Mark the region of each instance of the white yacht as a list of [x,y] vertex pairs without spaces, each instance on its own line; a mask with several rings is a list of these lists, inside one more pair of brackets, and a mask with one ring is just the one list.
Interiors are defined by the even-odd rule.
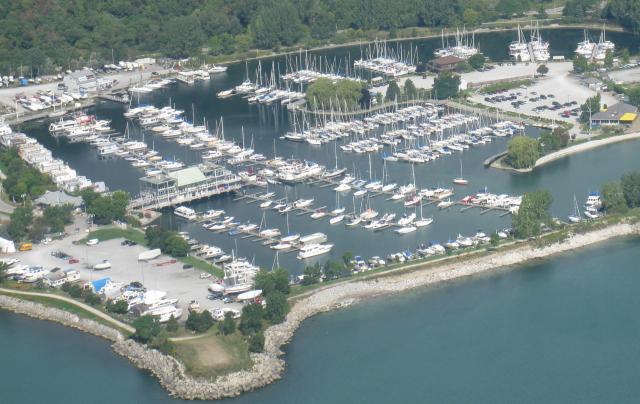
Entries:
[[333,247],[333,244],[308,244],[301,247],[301,248],[297,256],[298,259],[304,259],[324,254],[329,253]]
[[194,220],[198,217],[196,211],[190,208],[183,206],[179,206],[174,209],[174,214],[179,217],[189,220]]

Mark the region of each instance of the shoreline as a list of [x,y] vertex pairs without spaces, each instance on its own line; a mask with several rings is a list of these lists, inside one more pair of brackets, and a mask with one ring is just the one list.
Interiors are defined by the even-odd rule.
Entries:
[[227,374],[211,381],[188,375],[183,364],[175,358],[124,337],[117,331],[91,320],[80,318],[76,315],[56,308],[0,294],[0,308],[40,319],[54,321],[103,338],[113,342],[112,349],[141,370],[147,371],[156,377],[162,387],[173,397],[192,400],[210,400],[234,397],[267,385],[282,378],[286,365],[282,348],[289,343],[304,320],[315,315],[346,307],[361,300],[395,294],[481,274],[488,274],[509,267],[553,256],[614,239],[640,234],[640,223],[618,223],[580,234],[573,234],[565,240],[542,247],[527,241],[521,245],[513,244],[502,251],[486,252],[479,256],[471,256],[462,260],[454,258],[435,267],[425,262],[414,263],[364,278],[350,280],[328,285],[295,297],[293,305],[284,322],[266,329],[264,353],[251,353],[253,364],[250,368]]
[[572,155],[598,148],[604,146],[621,142],[640,139],[640,132],[636,132],[622,135],[613,136],[602,139],[588,141],[567,147],[541,157],[536,161],[533,167],[521,169],[505,166],[501,162],[506,153],[502,156],[496,159],[489,164],[489,167],[501,170],[520,174],[533,172],[537,168],[541,167],[552,162]]

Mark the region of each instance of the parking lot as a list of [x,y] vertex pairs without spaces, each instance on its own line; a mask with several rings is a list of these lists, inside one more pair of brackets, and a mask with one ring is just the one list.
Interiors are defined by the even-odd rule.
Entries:
[[[572,62],[549,63],[550,70],[547,76],[539,79],[532,85],[494,94],[475,94],[470,97],[472,101],[504,110],[554,120],[560,120],[576,124],[579,113],[579,107],[589,98],[596,95],[596,91],[587,87],[571,74]],[[603,104],[611,105],[620,101],[608,93],[601,93]]]
[[[167,291],[167,298],[179,298],[178,306],[184,310],[182,320],[186,319],[187,307],[192,300],[196,300],[204,310],[225,307],[241,309],[241,304],[235,303],[226,304],[219,300],[209,300],[207,286],[214,280],[210,279],[201,279],[201,272],[192,268],[183,269],[183,264],[163,255],[148,262],[138,261],[138,255],[147,249],[139,245],[122,245],[123,239],[107,240],[88,247],[85,243],[75,244],[71,241],[83,238],[85,233],[80,232],[61,240],[55,240],[48,244],[34,245],[33,251],[19,252],[11,255],[23,263],[32,266],[42,266],[46,269],[50,270],[56,267],[63,269],[75,269],[79,271],[82,281],[88,282],[109,276],[112,281],[127,284],[134,282],[140,282],[148,289]],[[106,260],[111,263],[111,268],[104,270],[94,270],[93,266]],[[56,257],[65,253],[66,257]]]

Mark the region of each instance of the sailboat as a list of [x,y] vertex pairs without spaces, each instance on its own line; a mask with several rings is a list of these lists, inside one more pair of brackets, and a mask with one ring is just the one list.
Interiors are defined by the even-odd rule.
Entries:
[[577,223],[581,221],[582,219],[581,215],[577,201],[576,197],[574,194],[573,203],[573,213],[568,216],[568,220],[572,223]]
[[429,225],[433,222],[433,218],[424,218],[423,215],[423,206],[424,205],[420,204],[420,219],[413,222],[414,227],[424,227]]
[[456,178],[453,179],[453,183],[457,185],[468,185],[468,180],[464,179],[462,175],[462,162],[460,158],[460,177]]

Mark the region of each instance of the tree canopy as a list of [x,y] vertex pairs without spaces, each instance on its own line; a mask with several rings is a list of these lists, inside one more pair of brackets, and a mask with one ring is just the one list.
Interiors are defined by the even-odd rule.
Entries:
[[519,169],[528,168],[532,167],[540,156],[539,145],[535,139],[524,136],[518,136],[509,140],[507,147],[507,154],[504,161],[508,165],[514,168]]
[[517,214],[513,215],[512,220],[513,227],[516,237],[525,238],[539,235],[541,231],[541,225],[551,223],[551,217],[548,210],[552,201],[551,194],[547,191],[540,190],[538,191],[528,192],[523,195],[522,201]]
[[[133,0],[57,0],[53,1],[21,0],[0,2],[0,73],[19,72],[22,65],[35,75],[55,72],[57,67],[63,70],[127,60],[144,53],[180,57],[198,54],[204,47],[212,55],[246,52],[250,48],[269,49],[324,40],[348,41],[374,30],[395,30],[408,27],[447,27],[477,24],[494,18],[499,14],[518,12],[528,7],[529,1],[513,0],[500,0],[498,6],[486,0],[396,0],[392,2],[384,0]],[[618,8],[613,7],[610,14],[616,15]]]
[[434,98],[439,99],[447,99],[455,97],[458,95],[461,81],[460,76],[454,73],[450,72],[440,72],[434,81],[433,90],[433,94]]
[[[40,173],[36,168],[28,166],[20,157],[17,149],[12,148],[5,151],[0,154],[0,163],[7,169],[3,171],[7,178],[3,181],[3,187],[8,196],[13,200],[17,202],[21,202],[26,199],[34,199],[44,194],[46,190],[54,190],[56,187],[50,176]],[[0,44],[2,43],[0,38]]]
[[361,101],[365,87],[365,83],[352,80],[339,80],[335,82],[330,79],[322,78],[314,82],[307,88],[306,95],[306,99],[311,108],[328,109],[331,107],[338,107],[349,110],[357,109],[361,105]]

